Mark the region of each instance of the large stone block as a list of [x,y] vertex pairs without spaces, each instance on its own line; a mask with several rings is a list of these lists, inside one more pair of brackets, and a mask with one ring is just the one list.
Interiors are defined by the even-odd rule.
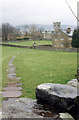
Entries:
[[36,97],[37,99],[40,103],[49,105],[50,107],[56,109],[56,111],[61,112],[67,112],[71,114],[75,119],[79,119],[79,93],[77,92],[78,90],[78,88],[68,85],[57,84],[49,83],[43,83],[45,84],[38,85],[36,89]]

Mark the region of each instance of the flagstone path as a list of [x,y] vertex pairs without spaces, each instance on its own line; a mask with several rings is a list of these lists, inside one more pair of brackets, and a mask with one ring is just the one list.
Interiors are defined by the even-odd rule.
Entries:
[[23,84],[19,83],[19,79],[20,81],[21,77],[16,78],[18,77],[16,77],[16,72],[15,67],[13,63],[13,62],[15,58],[15,56],[13,56],[9,62],[8,65],[8,69],[7,70],[8,74],[7,77],[8,75],[8,80],[5,88],[3,88],[4,91],[2,93],[2,97],[13,98],[17,98],[22,95],[21,89],[23,88],[19,87],[19,86]]

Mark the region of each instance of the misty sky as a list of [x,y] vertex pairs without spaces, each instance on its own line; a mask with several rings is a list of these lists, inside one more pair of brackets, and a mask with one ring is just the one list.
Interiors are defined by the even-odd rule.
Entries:
[[[66,3],[65,0],[1,0],[0,3],[0,7],[1,8],[2,5],[2,9],[0,9],[0,11],[1,14],[2,12],[2,22],[8,22],[13,25],[17,25],[22,24],[20,25],[27,24],[52,24],[53,21],[61,21],[61,24],[72,25],[76,25],[77,21],[71,12]],[[77,15],[77,1],[79,0],[67,0],[72,8],[75,14]],[[0,25],[1,23],[1,15],[0,17]]]

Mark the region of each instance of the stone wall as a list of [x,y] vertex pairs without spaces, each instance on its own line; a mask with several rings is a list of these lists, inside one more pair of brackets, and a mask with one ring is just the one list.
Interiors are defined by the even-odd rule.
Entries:
[[61,113],[66,113],[66,112],[70,114],[74,119],[75,120],[79,120],[79,81],[78,83],[77,79],[74,79],[70,81],[66,84],[58,84],[48,83],[44,83],[40,85],[37,86],[36,90],[35,94],[36,92],[36,98],[38,101],[40,103],[44,105],[46,104],[46,105],[50,106],[51,110],[56,110],[56,112]]
[[[77,52],[77,48],[53,48],[52,45],[39,45],[34,48],[36,49],[42,49],[43,51],[43,49],[47,50],[60,51],[75,52]],[[34,49],[33,48],[35,47],[31,46],[22,46],[18,45],[6,44],[0,44],[0,45],[4,46],[13,47],[26,48]]]
[[40,46],[36,46],[36,49],[43,49],[56,51],[62,51],[73,52],[77,52],[77,48],[53,48],[52,45],[38,45]]

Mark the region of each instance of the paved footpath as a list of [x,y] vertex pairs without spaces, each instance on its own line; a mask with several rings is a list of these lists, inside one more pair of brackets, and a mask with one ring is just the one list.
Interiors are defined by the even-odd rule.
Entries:
[[8,70],[7,68],[8,76],[7,74],[8,78],[7,84],[5,88],[3,88],[4,92],[2,93],[2,97],[11,98],[16,98],[22,95],[21,89],[23,88],[19,87],[19,83],[18,85],[19,81],[19,79],[22,77],[17,78],[16,76],[16,72],[15,67],[13,63],[13,62],[15,58],[15,56],[13,56],[9,62],[8,65]]
[[[22,87],[22,82],[21,84],[19,80],[22,78],[20,77],[17,78],[16,75],[16,68],[13,63],[13,62],[15,58],[15,56],[13,56],[9,62],[8,65],[8,69],[6,70],[8,74],[7,73],[8,79],[6,86],[6,87],[3,88],[4,91],[1,91],[2,97],[8,99],[13,98],[17,98],[21,96],[22,94],[21,89],[22,91],[21,85]],[[2,112],[4,112],[2,110],[4,106],[2,103],[2,108],[0,108],[0,120],[1,120],[2,116]],[[3,102],[4,102],[4,101],[3,100]]]

